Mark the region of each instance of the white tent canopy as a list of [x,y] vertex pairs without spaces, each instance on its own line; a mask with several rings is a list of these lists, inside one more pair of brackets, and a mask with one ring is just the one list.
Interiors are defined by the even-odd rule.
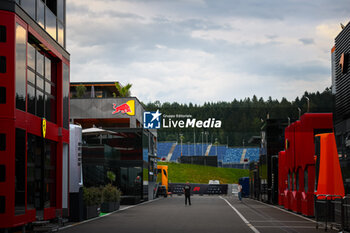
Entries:
[[[111,131],[102,129],[100,128],[92,127],[94,128],[91,128],[83,129],[82,132],[83,135],[101,135],[116,134],[116,132]],[[122,138],[121,136],[120,138]]]

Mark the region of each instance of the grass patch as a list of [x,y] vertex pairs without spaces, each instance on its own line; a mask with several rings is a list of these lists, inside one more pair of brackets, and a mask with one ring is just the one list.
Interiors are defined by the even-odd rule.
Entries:
[[186,164],[163,162],[158,162],[159,165],[168,165],[169,183],[183,183],[187,182],[194,183],[200,183],[207,184],[211,180],[219,180],[221,184],[225,184],[238,183],[238,178],[245,177],[249,176],[249,170],[247,169],[222,168],[207,166]]

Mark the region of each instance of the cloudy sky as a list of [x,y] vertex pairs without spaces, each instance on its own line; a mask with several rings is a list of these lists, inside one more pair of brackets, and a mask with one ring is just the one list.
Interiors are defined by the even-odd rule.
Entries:
[[71,55],[71,81],[118,81],[123,84],[132,83],[132,95],[145,102],[158,100],[162,102],[201,103],[208,101],[230,101],[256,95],[265,99],[271,96],[278,99],[284,96],[291,100],[307,91],[322,91],[331,85],[330,72],[330,51],[333,45],[335,36],[341,31],[340,23],[346,25],[350,18],[350,5],[348,0],[320,0],[314,1],[294,0],[112,0],[67,0],[67,48]]

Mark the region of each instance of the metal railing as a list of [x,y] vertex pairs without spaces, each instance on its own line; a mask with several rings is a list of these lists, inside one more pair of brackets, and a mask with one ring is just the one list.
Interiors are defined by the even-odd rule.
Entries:
[[[315,202],[315,211],[316,229],[318,229],[321,222],[324,222],[324,228],[326,232],[328,228],[328,224],[329,224],[331,228],[337,224],[335,221],[336,217],[335,216],[335,204],[339,204],[340,201],[340,207],[343,197],[339,195],[318,194],[320,195],[316,195]],[[340,227],[341,227],[339,223],[338,229]]]
[[316,229],[320,228],[319,227],[321,222],[324,222],[324,228],[326,232],[328,228],[328,224],[332,228],[336,228],[337,230],[341,230],[350,231],[350,195],[343,197],[339,195],[328,195],[322,194],[320,195],[316,195],[315,202],[315,211]]
[[342,200],[341,209],[341,220],[342,230],[349,231],[350,231],[350,195],[347,195],[349,196],[345,196]]

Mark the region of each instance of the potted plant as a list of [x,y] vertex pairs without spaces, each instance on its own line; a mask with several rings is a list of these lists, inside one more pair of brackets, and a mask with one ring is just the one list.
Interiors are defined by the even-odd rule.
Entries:
[[104,187],[103,186],[102,193],[102,198],[101,211],[105,213],[111,212],[119,209],[120,205],[120,198],[121,194],[120,190],[116,187],[112,185],[115,180],[116,176],[115,175],[112,171],[108,171],[107,173],[107,177],[109,180],[111,182]]
[[84,187],[83,191],[84,209],[84,218],[87,219],[93,218],[98,216],[99,214],[98,208],[101,203],[101,192],[99,188],[94,187],[90,187],[88,188]]
[[120,205],[120,199],[121,193],[119,189],[111,184],[107,184],[102,190],[102,197],[101,212],[108,213],[108,212],[112,212],[119,209]]

